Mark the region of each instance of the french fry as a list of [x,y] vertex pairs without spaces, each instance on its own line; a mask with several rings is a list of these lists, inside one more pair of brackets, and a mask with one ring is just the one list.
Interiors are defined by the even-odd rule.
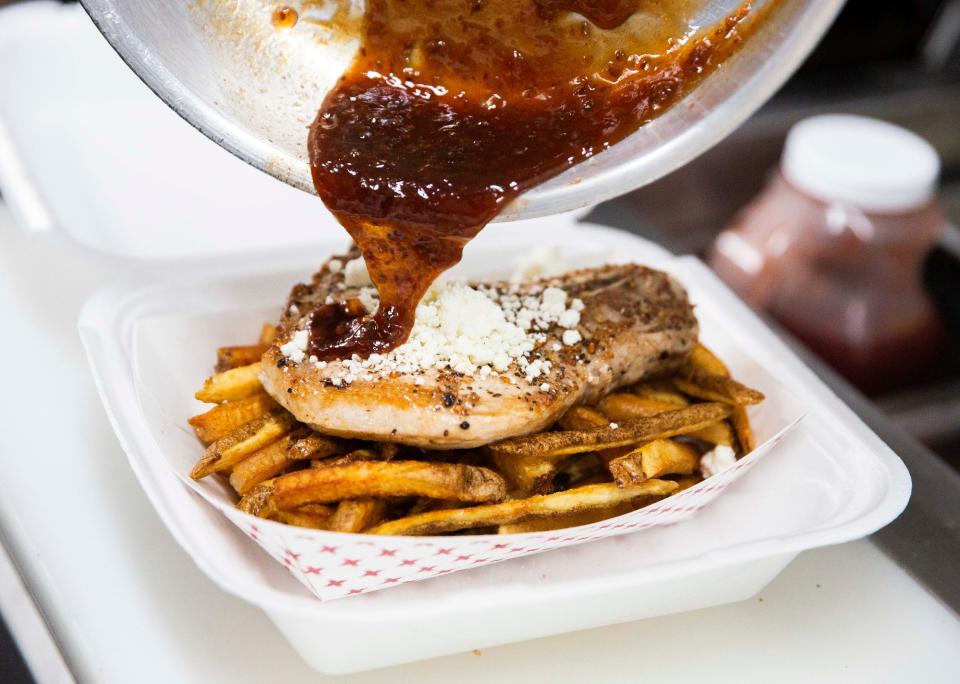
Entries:
[[277,504],[273,497],[273,484],[275,480],[267,480],[255,486],[244,496],[240,500],[236,507],[245,513],[262,518],[300,527],[308,527],[319,530],[329,529],[329,523],[334,514],[334,508],[320,504],[307,504],[290,511],[282,511],[277,509]]
[[297,526],[318,529],[328,529],[328,524],[335,510],[329,506],[317,504],[308,504],[291,511],[281,511],[277,509],[273,496],[273,479],[258,484],[239,501],[237,508],[242,511],[258,517]]
[[686,405],[678,405],[674,402],[667,402],[627,393],[616,393],[609,395],[599,402],[597,409],[610,421],[625,421],[653,415],[681,408]]
[[734,429],[740,449],[741,454],[746,454],[751,452],[756,447],[754,434],[745,408],[741,406],[736,406],[729,419]]
[[277,406],[276,402],[264,392],[259,392],[251,396],[215,406],[206,412],[189,418],[188,422],[193,428],[199,440],[207,445],[226,436],[241,426],[263,415]]
[[506,439],[488,446],[488,453],[495,456],[512,457],[522,457],[527,456],[552,459],[605,448],[624,446],[685,434],[727,417],[731,410],[729,406],[719,403],[699,403],[683,408],[622,423],[615,428],[607,426],[574,431],[548,432]]
[[271,323],[263,323],[259,339],[259,343],[261,346],[268,347],[272,345],[278,336],[278,330],[277,326]]
[[689,405],[690,401],[681,393],[677,391],[669,381],[650,381],[652,382],[641,383],[630,387],[627,391],[641,398],[655,401],[664,404],[671,404],[675,408],[681,408]]
[[605,465],[615,458],[622,456],[632,450],[633,445],[627,445],[625,446],[615,447],[595,452],[599,460]]
[[243,495],[262,482],[273,478],[283,473],[296,462],[287,457],[292,438],[288,435],[254,452],[234,466],[230,474],[229,483],[238,494]]
[[359,533],[383,521],[386,508],[386,502],[372,499],[341,501],[334,514],[328,519],[328,529],[340,532]]
[[693,366],[688,366],[680,371],[672,380],[678,389],[687,394],[707,401],[720,402],[740,406],[757,404],[764,400],[764,396],[761,392],[745,386],[729,377],[708,372]]
[[690,432],[687,436],[696,438],[717,445],[724,445],[735,449],[735,435],[729,424],[725,421],[720,421],[705,426],[697,430]]
[[[342,441],[313,433],[306,436],[299,434],[290,434],[250,455],[233,467],[229,480],[232,487],[241,495],[245,494],[256,485],[265,480],[273,478],[287,471],[299,460],[329,456],[338,452],[342,447]],[[302,448],[303,442],[309,442],[309,448]]]
[[579,487],[589,485],[607,483],[611,482],[611,477],[607,470],[602,470],[578,482],[575,486]]
[[311,464],[311,468],[325,468],[339,466],[343,466],[362,461],[376,461],[383,460],[381,456],[380,452],[364,448],[362,449],[357,449],[336,458],[328,459],[319,458],[314,460]]
[[262,391],[262,387],[259,379],[260,363],[256,362],[246,366],[237,367],[214,375],[207,379],[195,395],[196,399],[208,403],[220,403],[242,399]]
[[600,427],[574,431],[544,433],[505,440],[489,446],[488,451],[497,469],[507,477],[517,490],[523,493],[544,493],[560,465],[574,454],[586,452],[597,452],[598,457],[605,461],[621,456],[630,449],[623,449],[637,444],[688,433],[715,422],[729,414],[731,407],[721,404],[703,403],[619,424],[617,428]]
[[332,518],[331,512],[325,515],[305,512],[299,510],[295,511],[275,511],[268,517],[272,520],[294,526],[315,529],[326,530],[331,529],[329,525]]
[[267,518],[274,514],[277,510],[273,497],[274,485],[275,480],[271,479],[262,482],[255,486],[245,495],[240,500],[237,504],[237,509],[254,516]]
[[381,460],[388,461],[393,459],[399,455],[400,449],[398,445],[393,443],[386,443],[383,442],[375,444],[375,448]]
[[568,410],[560,419],[559,424],[563,430],[581,430],[609,425],[610,420],[604,416],[601,412],[594,408],[583,406],[575,406]]
[[307,503],[328,503],[361,498],[389,498],[416,496],[472,502],[500,501],[506,494],[506,484],[502,477],[490,469],[459,464],[435,463],[412,461],[361,461],[347,465],[307,469],[280,476],[274,480],[274,499],[279,510],[290,510]]
[[569,528],[589,524],[621,515],[636,510],[630,502],[624,502],[608,508],[600,508],[548,517],[535,518],[522,522],[500,525],[497,534],[510,534],[545,531]]
[[332,506],[321,504],[306,504],[296,509],[296,512],[320,516],[332,516],[335,510]]
[[695,450],[688,445],[666,439],[660,439],[645,444],[625,455],[611,461],[608,466],[616,483],[621,486],[634,485],[647,480],[667,475],[689,475],[696,471],[699,466],[699,458]]
[[244,345],[240,346],[233,346],[221,347],[217,349],[217,360],[215,368],[217,372],[221,372],[235,368],[252,364],[260,361],[261,358],[267,349],[265,345]]
[[563,488],[568,488],[572,486],[577,486],[589,478],[604,471],[604,462],[598,456],[598,454],[584,454],[559,465],[554,480],[562,479],[567,483]]
[[294,460],[314,459],[325,458],[343,452],[347,447],[347,443],[339,439],[312,432],[305,436],[299,437],[291,444],[289,457]]
[[212,473],[230,469],[252,453],[280,439],[292,429],[294,422],[293,417],[283,409],[275,409],[262,416],[242,426],[225,437],[210,444],[189,475],[194,479],[200,479]]
[[[583,406],[578,406],[569,410],[561,419],[559,423],[564,430],[580,430],[603,426],[609,426],[610,420],[594,408]],[[629,451],[628,446],[597,451],[596,456],[605,463]],[[527,494],[538,493],[548,493],[545,491],[528,491]],[[541,475],[541,480],[545,476]]]
[[678,493],[687,489],[703,481],[703,477],[698,474],[692,474],[690,475],[677,476],[670,478],[678,484]]
[[726,365],[710,350],[705,346],[698,342],[691,353],[689,360],[690,364],[711,373],[729,377],[730,373]]
[[482,527],[507,525],[538,517],[562,515],[600,508],[608,508],[624,502],[650,496],[666,496],[676,491],[678,487],[677,483],[661,480],[649,480],[636,486],[620,487],[612,483],[589,485],[557,493],[474,507],[436,511],[408,517],[381,524],[367,531],[372,534],[387,535],[429,535]]
[[556,459],[541,458],[537,456],[522,456],[502,455],[494,453],[490,455],[496,470],[502,474],[512,486],[511,495],[515,497],[525,497],[534,494],[549,493],[552,481],[560,466],[567,457]]
[[[750,453],[756,446],[755,439],[746,410],[743,406],[736,406],[730,417],[739,445],[741,454]],[[690,358],[691,364],[711,373],[728,377],[730,373],[725,364],[707,348],[698,343]]]
[[431,511],[453,508],[458,508],[463,505],[458,501],[433,499],[425,497],[421,497],[416,500],[405,515],[409,516]]

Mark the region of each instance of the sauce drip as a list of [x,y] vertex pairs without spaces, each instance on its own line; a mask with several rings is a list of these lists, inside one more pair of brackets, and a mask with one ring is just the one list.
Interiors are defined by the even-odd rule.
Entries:
[[308,148],[315,190],[358,244],[381,300],[375,316],[341,304],[324,305],[312,317],[308,352],[323,361],[382,353],[404,343],[412,327],[416,306],[437,276],[460,260],[463,248],[513,197],[606,148],[673,105],[741,43],[748,5],[703,33],[690,30],[691,3],[678,0],[523,0],[367,0],[363,44],[353,65],[327,96],[309,133]]
[[272,15],[272,23],[276,28],[285,29],[292,28],[298,23],[299,16],[297,11],[291,7],[283,5],[275,8]]

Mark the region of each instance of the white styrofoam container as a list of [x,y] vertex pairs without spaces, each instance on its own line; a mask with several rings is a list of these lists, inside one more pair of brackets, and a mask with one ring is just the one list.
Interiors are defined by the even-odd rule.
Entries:
[[[901,461],[792,354],[704,265],[692,258],[673,259],[657,247],[620,231],[541,220],[519,229],[491,228],[470,246],[461,273],[470,277],[499,270],[514,256],[544,241],[559,246],[576,266],[607,261],[633,260],[675,271],[689,289],[703,323],[705,339],[737,369],[737,360],[746,358],[776,372],[778,378],[808,411],[807,418],[764,458],[699,515],[681,523],[517,559],[330,603],[320,603],[283,569],[181,481],[160,455],[138,397],[138,370],[134,364],[134,330],[142,320],[234,311],[236,315],[220,316],[223,344],[250,337],[251,324],[281,303],[292,282],[311,273],[324,246],[266,269],[182,265],[165,270],[161,279],[138,276],[94,296],[81,314],[80,328],[100,392],[116,432],[145,491],[173,535],[206,574],[226,590],[262,607],[309,664],[324,673],[345,673],[559,633],[742,600],[756,593],[802,550],[859,538],[885,525],[903,509],[909,496],[909,477]],[[210,365],[210,345],[187,338],[169,352],[186,373]]]

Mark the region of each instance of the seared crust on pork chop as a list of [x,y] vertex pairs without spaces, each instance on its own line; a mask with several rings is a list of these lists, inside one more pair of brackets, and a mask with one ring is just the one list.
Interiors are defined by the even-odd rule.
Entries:
[[594,402],[618,387],[676,370],[686,360],[697,338],[698,325],[683,287],[667,274],[634,264],[605,266],[523,284],[493,283],[486,288],[520,295],[543,292],[545,287],[555,287],[584,302],[576,332],[582,340],[571,343],[578,335],[568,335],[564,345],[562,328],[556,325],[538,333],[536,346],[527,358],[549,361],[546,372],[530,381],[521,366],[513,363],[508,371],[468,376],[446,368],[352,376],[350,361],[316,364],[307,357],[295,362],[281,349],[298,330],[303,330],[315,308],[331,300],[371,296],[368,291],[345,285],[343,263],[358,256],[354,252],[328,261],[309,284],[300,284],[292,289],[277,341],[263,357],[261,380],[268,393],[298,419],[325,434],[407,444],[432,449],[474,447],[547,428],[574,404]]

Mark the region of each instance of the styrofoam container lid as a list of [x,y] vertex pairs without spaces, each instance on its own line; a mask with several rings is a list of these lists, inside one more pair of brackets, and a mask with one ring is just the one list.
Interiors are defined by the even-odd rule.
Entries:
[[787,138],[781,164],[781,170],[786,179],[800,190],[821,201],[848,203],[866,211],[881,213],[905,212],[925,204],[935,193],[940,169],[940,160],[934,148],[919,136],[901,127],[872,118],[849,115],[821,115],[803,120],[792,128]]
[[19,226],[29,232],[62,239],[95,252],[125,259],[152,262],[258,253],[318,242],[345,234],[317,197],[303,193],[241,163],[182,120],[137,79],[103,39],[80,7],[38,2],[5,8],[0,26],[0,184],[0,188]]

